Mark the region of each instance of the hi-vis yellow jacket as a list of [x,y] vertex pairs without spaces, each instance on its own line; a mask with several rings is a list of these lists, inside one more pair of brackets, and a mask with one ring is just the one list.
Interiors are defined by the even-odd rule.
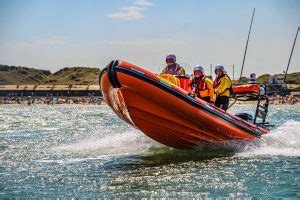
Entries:
[[219,96],[228,96],[229,98],[230,94],[230,88],[232,83],[231,82],[231,81],[227,75],[222,75],[224,76],[218,77],[214,80],[214,87],[217,98]]

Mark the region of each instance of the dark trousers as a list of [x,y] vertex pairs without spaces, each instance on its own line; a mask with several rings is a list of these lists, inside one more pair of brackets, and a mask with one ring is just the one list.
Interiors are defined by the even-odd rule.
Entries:
[[200,99],[201,99],[209,103],[210,103],[210,97],[200,97]]
[[215,106],[220,108],[226,111],[228,109],[229,103],[229,97],[225,96],[218,96],[217,98],[216,96]]

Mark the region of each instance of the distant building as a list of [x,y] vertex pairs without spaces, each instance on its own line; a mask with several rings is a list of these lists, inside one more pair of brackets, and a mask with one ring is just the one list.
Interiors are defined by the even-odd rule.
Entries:
[[267,83],[272,84],[278,84],[282,85],[280,84],[285,84],[284,81],[284,74],[276,74],[274,75],[269,77],[269,82]]
[[291,95],[294,96],[300,97],[300,92],[291,92]]

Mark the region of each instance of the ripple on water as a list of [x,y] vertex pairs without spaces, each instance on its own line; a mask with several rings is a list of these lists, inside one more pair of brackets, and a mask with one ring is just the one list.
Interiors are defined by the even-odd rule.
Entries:
[[[234,198],[267,197],[299,197],[299,172],[300,144],[299,129],[300,125],[299,106],[271,106],[269,116],[270,121],[276,125],[272,131],[261,139],[248,142],[229,142],[210,147],[202,147],[201,149],[185,151],[176,150],[157,143],[118,119],[112,111],[106,106],[92,106],[68,105],[54,106],[36,105],[32,106],[14,105],[1,105],[0,125],[1,173],[1,188],[0,197],[90,197],[131,197],[135,198],[144,197],[216,197],[220,196]],[[231,112],[249,112],[253,109],[253,105],[237,105]]]

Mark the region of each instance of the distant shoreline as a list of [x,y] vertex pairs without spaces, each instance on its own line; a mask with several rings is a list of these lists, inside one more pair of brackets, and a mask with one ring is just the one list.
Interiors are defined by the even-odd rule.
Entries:
[[[39,97],[29,98],[29,99],[25,97],[10,98],[0,97],[0,105],[16,104],[23,105],[33,105],[37,104],[38,105],[42,104],[49,105],[59,105],[63,104],[72,105],[76,104],[83,105],[106,105],[104,99],[100,96],[84,97],[75,96],[71,97]],[[294,101],[278,99],[270,99],[269,105],[300,105],[300,98],[295,96]],[[257,100],[247,101],[241,101],[237,100],[235,104],[238,105],[248,105],[250,104],[255,105],[257,104]],[[234,102],[234,100],[230,100],[230,104]]]
[[0,105],[9,104],[18,104],[22,105],[26,104],[28,105],[41,104],[51,105],[66,104],[81,104],[85,105],[87,104],[100,105],[104,103],[104,101],[102,97],[98,96],[67,96],[69,97],[57,96],[59,97],[54,96],[34,97],[29,96],[27,97],[0,97]]
[[[13,66],[0,64],[0,85],[39,85],[43,84],[64,85],[93,85],[98,84],[99,76],[101,69],[96,67],[66,67],[59,70],[53,73],[48,70],[43,70],[34,68],[18,66]],[[298,77],[300,76],[300,72],[292,72],[287,74],[286,83],[289,84],[300,84]],[[266,83],[268,82],[270,77],[273,76],[280,75],[275,73],[273,74],[265,74],[257,75],[257,82]],[[242,77],[242,82],[249,83],[249,78],[247,77]]]

